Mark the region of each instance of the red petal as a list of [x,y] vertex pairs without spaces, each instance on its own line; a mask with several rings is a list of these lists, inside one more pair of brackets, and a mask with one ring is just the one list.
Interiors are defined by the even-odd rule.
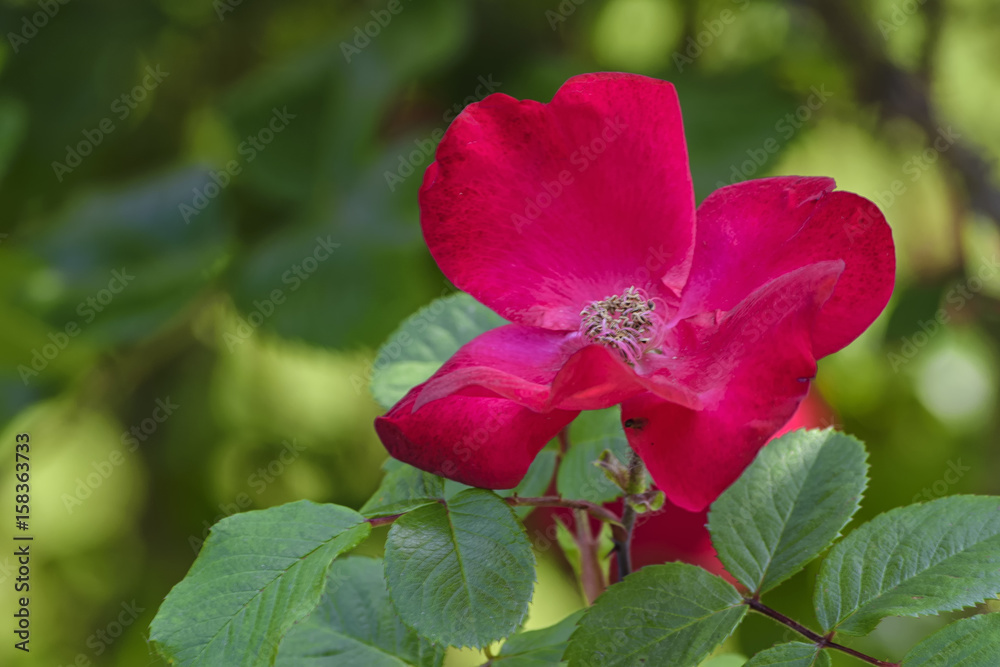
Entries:
[[451,125],[438,148],[435,163],[428,168],[420,194],[422,227],[432,255],[449,280],[512,322],[559,330],[577,330],[582,306],[634,286],[674,303],[689,270],[693,234],[694,202],[679,104],[672,84],[636,75],[606,73],[576,76],[565,83],[548,104],[496,94],[466,108]]
[[557,410],[541,415],[504,398],[484,396],[451,396],[432,402],[414,413],[412,404],[422,387],[416,387],[386,415],[375,420],[375,428],[384,445],[393,457],[423,470],[474,486],[497,489],[512,488],[520,482],[537,454],[549,440],[576,417],[577,412]]
[[516,325],[504,326],[485,332],[462,347],[423,385],[414,402],[414,411],[430,403],[453,394],[501,396],[538,412],[545,412],[553,409],[588,410],[608,408],[647,391],[690,407],[700,407],[700,399],[689,389],[668,376],[641,377],[616,354],[599,345],[591,344],[580,334]]
[[537,411],[545,411],[548,407],[551,383],[565,363],[582,345],[579,335],[513,324],[499,327],[481,334],[458,350],[422,387],[414,404],[414,410],[420,410],[428,403],[462,391],[469,387],[479,387]]
[[833,192],[835,181],[827,178],[780,177],[749,181],[717,190],[702,203],[697,212],[696,248],[689,281],[685,288],[678,319],[715,310],[728,311],[754,290],[791,270],[825,260],[844,260],[846,267],[833,295],[823,307],[817,326],[814,351],[818,359],[845,346],[865,330],[884,308],[892,291],[895,272],[894,248],[890,229],[878,208],[872,202],[849,192]]
[[717,575],[722,576],[735,583],[724,569],[713,548],[707,526],[707,512],[690,512],[676,506],[668,500],[660,511],[637,516],[632,544],[632,560],[633,570],[649,565],[678,561],[695,564]]
[[815,374],[813,330],[821,308],[832,293],[843,267],[843,262],[832,261],[815,264],[784,275],[761,288],[734,308],[716,327],[710,327],[701,335],[701,344],[678,357],[672,371],[698,391],[705,409],[698,411],[645,394],[622,403],[622,418],[631,446],[639,453],[657,484],[676,505],[691,511],[701,511],[737,478],[771,436],[788,421],[807,392],[810,380]]
[[818,428],[837,427],[837,417],[830,406],[826,403],[814,384],[810,389],[808,394],[789,421],[773,436],[772,440],[794,431],[806,428]]

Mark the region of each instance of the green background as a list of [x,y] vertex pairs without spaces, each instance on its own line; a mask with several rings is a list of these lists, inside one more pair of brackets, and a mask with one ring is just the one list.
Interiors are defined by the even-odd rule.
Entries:
[[[305,498],[359,507],[376,487],[385,455],[370,424],[380,410],[366,392],[374,350],[405,316],[451,289],[428,254],[418,227],[417,188],[435,143],[457,110],[491,90],[546,101],[566,78],[585,71],[624,70],[669,79],[679,91],[699,201],[721,182],[777,174],[826,175],[879,203],[894,231],[899,263],[897,290],[884,315],[855,344],[822,362],[817,384],[845,429],[868,442],[873,479],[859,518],[924,497],[962,492],[1000,493],[997,409],[1000,275],[998,221],[972,209],[969,197],[998,187],[992,174],[972,185],[950,162],[969,145],[989,159],[1000,157],[1000,5],[989,0],[842,2],[835,13],[867,31],[872,49],[838,50],[844,27],[802,3],[755,0],[402,0],[384,26],[373,22],[390,3],[72,0],[68,3],[0,0],[0,495],[11,509],[14,433],[28,431],[32,439],[32,653],[27,661],[9,642],[14,559],[0,548],[1,664],[161,665],[146,647],[145,630],[164,595],[186,572],[209,525],[226,514]],[[529,627],[547,626],[582,605],[560,558],[544,551]],[[859,88],[856,73],[877,71],[883,58],[913,76],[939,117],[930,129],[892,110],[920,110],[924,98],[900,99],[891,84]],[[888,621],[858,647],[895,657],[942,621],[906,619]],[[773,605],[814,625],[809,596],[814,567],[772,595]],[[751,616],[727,648],[749,654],[782,638],[782,629]],[[924,152],[937,129],[959,136],[960,146]],[[481,658],[454,652],[447,665],[479,665]],[[159,401],[177,406],[162,423],[152,419]],[[116,271],[131,278],[119,294],[110,291]],[[318,240],[338,246],[313,264]],[[379,552],[384,528],[362,550]],[[947,325],[927,324],[944,307]]]

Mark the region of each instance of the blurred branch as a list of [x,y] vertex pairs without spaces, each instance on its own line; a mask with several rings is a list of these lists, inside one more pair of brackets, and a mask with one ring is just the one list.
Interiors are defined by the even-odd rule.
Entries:
[[[908,118],[922,128],[930,144],[942,129],[938,116],[932,106],[926,82],[919,76],[896,65],[888,58],[874,22],[863,22],[851,9],[851,4],[824,0],[795,0],[799,4],[812,10],[824,23],[830,40],[851,72],[857,96],[863,103],[878,104],[884,116]],[[1000,226],[1000,193],[992,178],[993,165],[984,157],[982,148],[958,138],[949,149],[941,153],[963,180],[971,208],[991,218]],[[933,26],[929,30],[925,52],[934,50],[934,32],[940,28]],[[940,8],[930,8],[927,15],[928,21],[940,23]]]
[[933,75],[934,63],[942,33],[944,13],[942,0],[924,0],[921,10],[924,16],[926,27],[925,39],[922,45],[918,69],[920,77],[925,83],[929,83]]

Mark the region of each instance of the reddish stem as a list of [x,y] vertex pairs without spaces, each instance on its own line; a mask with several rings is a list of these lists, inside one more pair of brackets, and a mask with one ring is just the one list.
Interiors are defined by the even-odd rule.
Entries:
[[594,536],[586,512],[581,509],[573,509],[576,530],[575,541],[580,552],[581,560],[581,582],[588,605],[592,605],[597,598],[601,595],[607,586],[600,563],[599,546],[599,539]]
[[508,504],[515,506],[524,505],[539,507],[561,507],[588,512],[596,518],[614,525],[621,525],[621,518],[609,510],[600,505],[588,501],[565,499],[558,496],[528,497],[511,496],[504,499]]
[[380,525],[390,524],[403,515],[402,513],[398,514],[390,515],[379,517],[375,517],[367,519],[367,522],[373,527],[382,526]]
[[825,637],[814,632],[790,618],[768,607],[755,598],[745,600],[746,604],[752,609],[789,627],[813,642],[821,649],[827,648],[843,652],[867,663],[881,667],[900,667],[899,663],[888,662],[869,656],[851,648],[832,642],[833,632]]
[[[558,496],[528,497],[511,496],[503,499],[511,506],[559,507],[577,510],[582,510],[601,520],[609,523],[613,526],[621,526],[621,518],[609,510],[592,502],[581,500],[564,499]],[[391,523],[406,513],[401,513],[380,517],[374,517],[366,520],[374,527]],[[437,502],[444,503],[443,499]]]

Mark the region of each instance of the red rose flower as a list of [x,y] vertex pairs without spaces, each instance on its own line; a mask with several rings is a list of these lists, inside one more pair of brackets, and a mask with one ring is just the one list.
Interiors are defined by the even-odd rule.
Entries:
[[453,283],[512,323],[476,337],[375,423],[379,437],[394,457],[427,471],[485,488],[510,488],[519,483],[538,451],[581,411],[620,405],[628,440],[672,503],[689,510],[703,509],[741,473],[768,439],[793,415],[815,373],[817,359],[849,344],[880,314],[893,288],[895,262],[890,229],[875,205],[856,194],[835,191],[833,179],[789,177],[761,179],[725,187],[710,195],[696,210],[678,100],[672,84],[634,75],[608,73],[577,76],[564,83],[549,105],[496,93],[466,108],[448,128],[419,192],[425,241],[442,271]]

